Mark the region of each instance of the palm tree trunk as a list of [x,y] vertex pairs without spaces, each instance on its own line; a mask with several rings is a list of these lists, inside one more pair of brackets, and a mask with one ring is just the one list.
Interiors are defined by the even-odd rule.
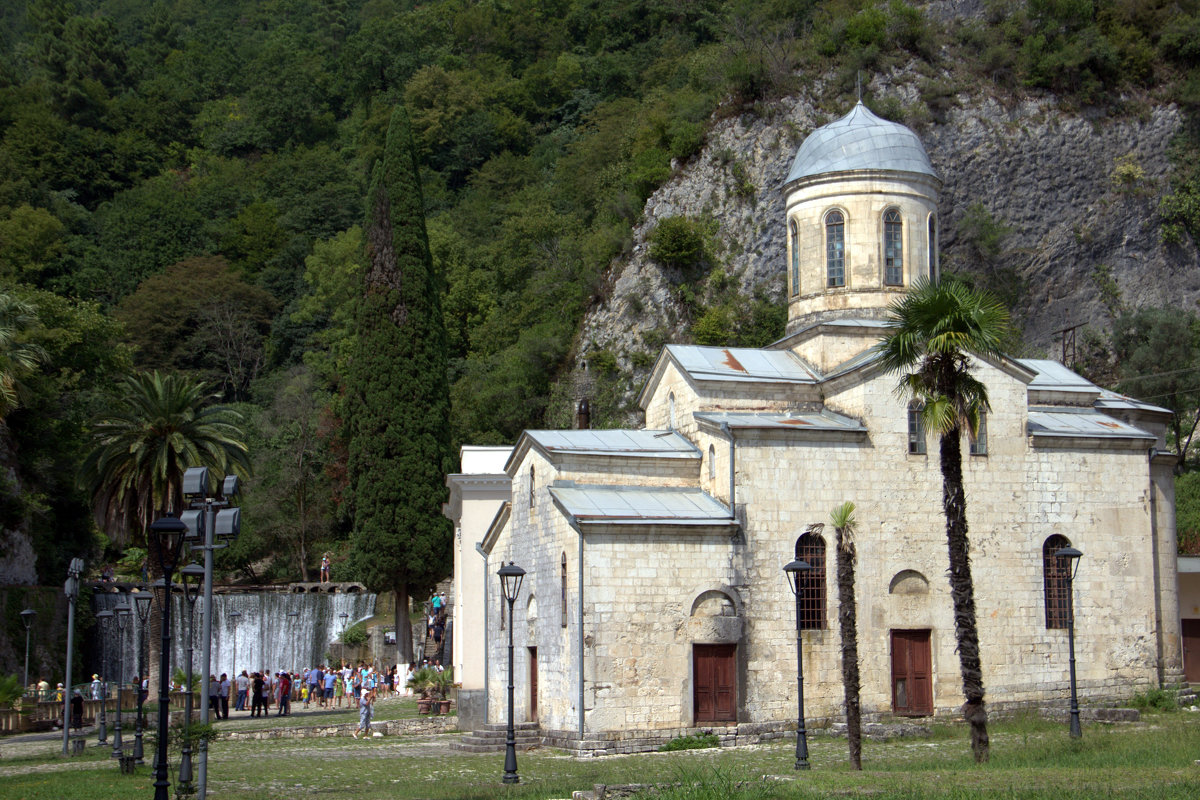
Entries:
[[860,681],[857,640],[856,600],[854,586],[856,551],[854,543],[844,533],[842,528],[837,528],[837,577],[839,600],[839,623],[841,642],[842,671],[845,695],[845,706],[850,759],[853,769],[861,770],[861,726]]
[[943,505],[948,543],[951,593],[954,611],[955,629],[965,701],[962,709],[964,717],[970,726],[972,751],[977,762],[986,762],[989,757],[989,744],[972,575],[970,566],[968,530],[962,473],[961,430],[956,426],[940,438],[940,463],[943,479]]

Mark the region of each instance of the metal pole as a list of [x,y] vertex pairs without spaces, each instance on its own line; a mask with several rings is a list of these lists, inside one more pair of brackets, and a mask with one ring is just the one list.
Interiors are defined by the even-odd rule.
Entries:
[[1067,582],[1068,620],[1069,652],[1070,701],[1070,721],[1069,734],[1071,738],[1077,739],[1082,737],[1077,696],[1076,673],[1076,663],[1074,641],[1073,592],[1073,576],[1068,571]]
[[30,641],[30,633],[33,619],[37,613],[31,609],[25,609],[20,613],[26,629],[26,640],[24,670],[24,682],[22,686],[22,695],[28,690],[29,682],[29,663]]
[[[216,522],[216,509],[214,501],[206,498],[205,503],[206,522],[205,527],[203,621],[201,646],[202,654],[202,679],[207,693],[207,683],[211,670],[212,612],[212,593],[214,558],[214,541]],[[207,738],[202,738],[199,743],[197,795],[199,800],[205,800],[207,785],[207,766],[208,744]],[[206,726],[209,722],[210,702],[201,703],[201,724]]]
[[76,558],[71,561],[65,586],[65,590],[69,603],[67,639],[67,650],[64,683],[66,689],[64,695],[62,756],[68,756],[69,733],[71,721],[70,708],[70,693],[72,666],[74,654],[73,644],[75,615],[78,593],[78,577],[83,567],[83,560]]
[[801,593],[797,590],[796,597],[796,630],[797,652],[798,696],[798,719],[795,770],[806,770],[810,769],[805,722],[802,630],[801,625]]
[[505,763],[504,767],[505,773],[502,780],[503,784],[515,784],[519,782],[515,749],[514,710],[514,681],[513,614],[514,598],[508,599],[509,642],[508,647],[508,709]]
[[117,700],[117,712],[113,740],[113,748],[110,757],[120,759],[123,755],[122,721],[123,679],[124,681],[123,637],[125,626],[125,615],[118,610],[114,613],[117,621],[118,633],[117,645],[118,651]]
[[148,680],[145,671],[145,662],[143,658],[143,654],[146,643],[146,623],[148,616],[148,608],[144,617],[139,604],[137,612],[139,621],[138,632],[138,657],[137,716],[137,722],[135,734],[134,756],[136,764],[144,764],[143,732],[145,726],[143,705],[145,699],[142,690],[142,681]]
[[107,721],[106,716],[107,694],[107,678],[105,674],[106,669],[107,641],[106,631],[107,621],[111,616],[111,611],[105,610],[96,614],[96,618],[101,621],[101,637],[102,653],[100,671],[100,698],[101,704],[100,709],[97,746],[107,745]]
[[163,583],[163,597],[161,623],[160,682],[158,717],[158,736],[156,761],[155,800],[169,800],[167,769],[167,747],[168,743],[170,670],[171,622],[170,618],[171,594],[171,574],[169,570],[164,570]]
[[181,756],[177,794],[183,796],[190,795],[193,791],[192,752],[190,734],[190,725],[193,708],[193,688],[194,614],[195,600],[188,596],[186,574],[183,580],[185,584],[184,597],[188,607],[187,638],[187,654],[185,680],[186,684],[184,730],[183,745],[181,751]]

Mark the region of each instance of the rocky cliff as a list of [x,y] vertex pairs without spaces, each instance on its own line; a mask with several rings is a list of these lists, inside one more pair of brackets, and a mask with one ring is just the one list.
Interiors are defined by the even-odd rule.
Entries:
[[[938,122],[914,125],[944,183],[940,207],[942,264],[947,270],[1004,273],[1016,299],[1016,316],[1029,351],[1059,356],[1060,330],[1080,323],[1106,331],[1114,309],[1121,303],[1131,307],[1166,305],[1193,307],[1200,297],[1200,262],[1194,244],[1166,245],[1161,241],[1156,208],[1169,176],[1168,147],[1183,118],[1176,107],[1147,105],[1136,115],[1118,117],[1061,109],[1052,97],[998,100],[991,97],[960,95]],[[717,223],[724,267],[748,293],[761,286],[782,303],[785,283],[785,229],[782,186],[798,145],[815,128],[845,113],[849,108],[821,110],[811,97],[795,97],[779,102],[770,118],[745,115],[718,123],[701,154],[679,167],[674,177],[647,201],[631,255],[613,268],[608,299],[588,312],[581,331],[581,353],[608,348],[627,369],[632,353],[649,351],[665,332],[667,341],[685,341],[686,329],[677,300],[678,275],[663,269],[647,256],[646,236],[660,219],[674,215],[711,216]],[[966,212],[979,203],[998,227],[1008,229],[995,259],[980,259],[977,248],[959,228]],[[876,96],[895,97],[898,107],[915,107],[921,102],[915,89],[898,84],[871,87]]]

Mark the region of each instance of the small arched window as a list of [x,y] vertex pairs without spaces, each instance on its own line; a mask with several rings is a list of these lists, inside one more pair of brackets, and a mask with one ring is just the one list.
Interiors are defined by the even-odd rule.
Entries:
[[799,242],[798,228],[796,223],[793,219],[789,225],[791,284],[791,295],[794,296],[798,295],[800,291],[800,265]]
[[826,590],[825,569],[825,541],[819,533],[807,532],[797,539],[795,550],[795,557],[808,563],[813,568],[802,573],[798,613],[800,628],[804,630],[825,629],[826,604],[825,599]]
[[1064,536],[1056,534],[1046,538],[1042,549],[1044,584],[1046,628],[1051,629],[1060,629],[1068,627],[1068,598],[1067,571],[1070,567],[1054,555],[1060,549],[1070,546],[1069,540]]
[[837,210],[832,210],[825,216],[827,260],[827,287],[831,288],[845,286],[845,231],[844,218],[841,212]]
[[986,456],[988,451],[987,440],[987,411],[982,409],[979,411],[978,428],[975,437],[969,442],[969,454],[975,456]]
[[531,465],[529,473],[528,501],[531,514],[535,506],[535,468]]
[[710,480],[715,480],[716,476],[716,455],[715,446],[710,444],[708,451],[708,476]]
[[673,431],[676,427],[676,419],[675,396],[673,392],[669,394],[668,401],[668,427]]
[[884,281],[886,285],[898,286],[903,284],[902,231],[902,221],[899,211],[895,209],[888,209],[884,215]]
[[567,559],[564,551],[561,555],[561,560],[560,564],[561,568],[561,627],[566,628],[568,624],[567,603]]
[[929,276],[931,281],[938,281],[938,262],[937,231],[936,214],[930,214],[928,221],[928,260]]
[[923,454],[927,453],[926,444],[926,433],[922,416],[923,406],[920,402],[914,401],[908,405],[907,414],[908,438],[908,454]]

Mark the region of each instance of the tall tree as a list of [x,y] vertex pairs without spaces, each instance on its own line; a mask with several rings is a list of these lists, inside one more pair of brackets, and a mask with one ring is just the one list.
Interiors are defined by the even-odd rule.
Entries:
[[20,405],[24,379],[35,371],[45,359],[45,352],[41,346],[28,340],[26,332],[39,324],[34,306],[7,292],[0,292],[0,425],[9,413]]
[[182,476],[187,467],[208,466],[222,474],[232,471],[245,475],[250,466],[240,427],[241,415],[226,406],[209,404],[216,397],[210,394],[206,384],[182,375],[155,372],[133,374],[124,380],[113,406],[92,424],[93,447],[83,460],[81,482],[91,494],[97,521],[117,544],[125,544],[132,536],[143,540],[149,525],[157,513],[179,511],[182,506]]
[[367,265],[356,315],[356,349],[346,369],[345,413],[351,503],[354,517],[352,539],[354,561],[361,578],[372,591],[395,591],[395,622],[401,662],[411,660],[411,632],[408,615],[410,590],[424,591],[447,573],[452,531],[440,509],[447,496],[444,480],[451,456],[446,341],[440,302],[443,278],[436,272],[429,250],[417,161],[407,114],[397,106],[390,121],[383,158],[374,169],[367,205],[365,232]]
[[972,749],[977,762],[989,759],[987,720],[970,561],[966,501],[962,473],[961,440],[964,429],[972,436],[977,432],[980,412],[989,408],[986,386],[970,372],[970,357],[1002,358],[1001,346],[1008,333],[1009,315],[1005,308],[991,295],[951,281],[933,282],[922,279],[902,298],[893,303],[885,337],[875,348],[884,369],[901,375],[898,392],[920,401],[925,429],[935,431],[940,436],[940,466],[943,482],[943,505],[949,555],[949,579],[954,612],[956,637],[965,702],[962,711],[971,728]]
[[836,533],[837,561],[837,579],[839,602],[839,631],[841,642],[841,656],[850,761],[854,769],[861,770],[861,728],[860,675],[858,655],[856,599],[854,584],[856,564],[856,549],[854,538],[856,523],[854,515],[855,505],[851,502],[846,502],[831,511],[831,521]]

